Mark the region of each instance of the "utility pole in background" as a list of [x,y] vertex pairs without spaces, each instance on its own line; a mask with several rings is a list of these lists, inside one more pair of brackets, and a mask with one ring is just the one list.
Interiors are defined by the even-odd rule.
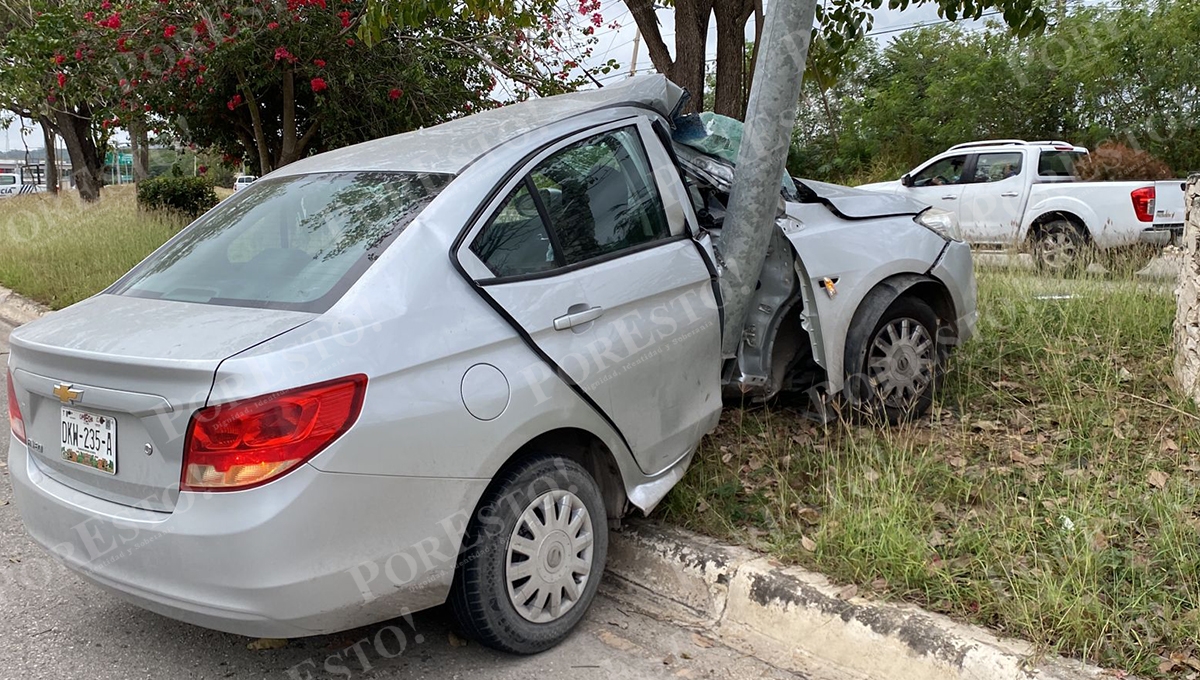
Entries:
[[816,0],[772,0],[767,4],[762,41],[755,51],[759,55],[748,101],[746,119],[721,240],[721,253],[725,268],[721,281],[725,315],[722,350],[725,357],[735,356],[741,340],[749,303],[761,273],[767,247],[781,203],[780,187],[799,103],[801,83],[814,23]]

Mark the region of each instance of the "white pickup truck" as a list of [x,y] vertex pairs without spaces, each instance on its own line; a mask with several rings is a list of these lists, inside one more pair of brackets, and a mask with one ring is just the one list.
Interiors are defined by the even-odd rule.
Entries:
[[973,246],[1028,249],[1040,269],[1069,272],[1087,262],[1083,251],[1095,249],[1109,268],[1140,269],[1165,245],[1182,234],[1184,215],[1183,185],[1180,180],[1095,182],[1078,181],[1074,170],[1075,162],[1089,152],[1084,148],[1058,141],[989,140],[956,145],[894,181],[862,185],[861,189],[906,195],[932,206],[956,213],[964,239]]

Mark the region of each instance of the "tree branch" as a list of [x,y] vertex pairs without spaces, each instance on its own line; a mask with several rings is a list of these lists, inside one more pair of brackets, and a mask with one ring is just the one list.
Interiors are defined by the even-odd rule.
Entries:
[[662,36],[654,6],[653,0],[624,0],[639,29],[655,69],[664,74],[670,74],[674,65],[669,49]]

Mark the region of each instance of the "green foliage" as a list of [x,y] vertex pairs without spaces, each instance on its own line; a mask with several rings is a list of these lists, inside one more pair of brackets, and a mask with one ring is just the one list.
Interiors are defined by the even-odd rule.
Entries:
[[163,210],[178,213],[188,217],[197,217],[219,202],[212,184],[207,179],[199,177],[177,177],[161,177],[140,182],[137,187],[137,202],[140,207],[151,210]]
[[[1149,4],[1127,0],[1113,7],[1079,6],[1057,17],[1044,32],[1022,35],[994,22],[983,31],[969,32],[950,25],[905,32],[886,45],[862,40],[836,51],[815,42],[789,165],[796,175],[846,182],[869,175],[881,158],[905,171],[956,143],[992,138],[1061,139],[1093,148],[1109,140],[1147,151],[1181,172],[1193,168],[1200,153],[1200,73],[1193,65],[1200,62],[1200,4],[1190,0],[1158,0]],[[829,64],[829,51],[841,60]]]

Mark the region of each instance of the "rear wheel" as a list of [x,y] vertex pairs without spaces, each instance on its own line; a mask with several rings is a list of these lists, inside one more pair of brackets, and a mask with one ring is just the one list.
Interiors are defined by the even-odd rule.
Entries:
[[937,316],[928,304],[917,298],[901,297],[890,306],[867,337],[864,345],[857,348],[846,358],[856,357],[862,373],[848,376],[849,386],[863,412],[883,417],[892,424],[920,417],[930,408],[936,389],[940,386],[945,357],[937,339]]
[[454,616],[464,633],[490,647],[511,653],[530,654],[544,651],[561,642],[581,619],[594,598],[605,563],[607,547],[607,519],[601,493],[594,479],[578,464],[562,457],[543,456],[523,462],[500,477],[472,520],[464,540],[463,553],[449,599]]
[[1033,255],[1036,268],[1040,272],[1064,275],[1072,275],[1086,269],[1090,259],[1090,245],[1083,231],[1075,224],[1065,219],[1059,218],[1042,225],[1033,242]]

